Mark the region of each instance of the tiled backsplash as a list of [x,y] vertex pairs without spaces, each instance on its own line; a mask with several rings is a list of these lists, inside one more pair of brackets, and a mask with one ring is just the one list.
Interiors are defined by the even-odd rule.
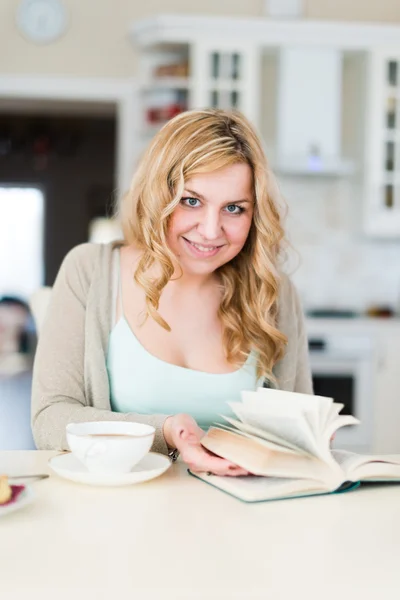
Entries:
[[288,269],[300,293],[306,309],[326,307],[364,310],[373,304],[391,306],[396,312],[400,312],[400,241],[375,240],[366,236],[362,228],[362,191],[358,182],[343,179],[316,177],[279,177],[280,189],[288,205],[287,228],[289,241],[293,247],[289,252]]

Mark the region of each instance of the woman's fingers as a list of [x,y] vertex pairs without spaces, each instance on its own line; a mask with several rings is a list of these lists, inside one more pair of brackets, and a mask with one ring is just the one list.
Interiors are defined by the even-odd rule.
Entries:
[[187,443],[192,444],[198,444],[202,436],[203,435],[198,432],[185,430],[184,431],[181,436],[181,439]]
[[200,440],[204,436],[204,432],[193,419],[190,419],[184,415],[175,417],[172,424],[175,429],[176,448],[180,451],[181,457],[193,472],[208,472],[216,475],[227,476],[232,476],[247,475],[248,471],[234,464],[227,460],[210,453],[201,445]]
[[248,471],[222,458],[210,455],[200,446],[190,448],[183,452],[182,455],[183,460],[187,463],[190,469],[195,472],[208,472],[216,475],[225,476],[232,476],[247,475]]
[[179,449],[189,441],[197,443],[205,433],[200,428],[192,417],[186,414],[176,414],[178,415],[169,416],[165,421],[163,427],[163,431],[166,442],[171,447],[175,447]]
[[231,476],[236,476],[247,475],[251,474],[248,471],[241,467],[237,465],[233,465],[228,467],[228,471],[226,474],[226,475]]

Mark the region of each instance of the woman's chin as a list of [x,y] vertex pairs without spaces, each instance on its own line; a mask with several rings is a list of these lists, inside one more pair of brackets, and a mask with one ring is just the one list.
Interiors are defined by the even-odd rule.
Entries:
[[185,275],[200,276],[205,276],[210,275],[216,271],[220,265],[219,263],[214,265],[209,263],[208,264],[201,261],[181,261],[180,265]]

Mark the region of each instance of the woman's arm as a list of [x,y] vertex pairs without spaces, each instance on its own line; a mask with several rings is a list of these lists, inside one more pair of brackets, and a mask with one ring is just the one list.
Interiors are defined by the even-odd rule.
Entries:
[[297,292],[294,286],[292,284],[292,291],[297,323],[297,340],[296,375],[294,387],[293,391],[308,394],[313,394],[313,388],[311,371],[309,359],[308,337],[305,325],[305,319],[303,309]]
[[301,304],[298,294],[295,287],[287,275],[282,275],[281,289],[279,301],[279,307],[278,328],[286,335],[288,340],[283,359],[274,367],[274,373],[277,378],[279,389],[309,394],[313,394],[311,371],[309,362],[308,341],[303,310]]
[[[85,244],[74,249],[67,255],[61,267],[52,291],[51,298],[43,327],[40,333],[35,359],[32,389],[32,431],[38,449],[52,449],[63,450],[68,449],[65,433],[66,425],[71,422],[103,420],[133,421],[151,424],[157,429],[153,450],[167,454],[168,449],[163,434],[163,425],[168,415],[145,415],[133,413],[119,413],[91,406],[85,395],[84,368],[85,354],[85,317],[87,297],[100,246]],[[101,348],[92,348],[96,352],[102,352]],[[104,377],[106,377],[106,368],[104,359]]]

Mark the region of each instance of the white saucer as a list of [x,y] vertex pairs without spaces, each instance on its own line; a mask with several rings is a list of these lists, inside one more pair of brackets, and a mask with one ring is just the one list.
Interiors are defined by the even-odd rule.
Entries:
[[168,457],[161,454],[149,452],[129,473],[117,474],[102,474],[92,473],[71,453],[62,454],[52,458],[49,461],[49,465],[59,476],[75,482],[92,485],[109,486],[124,486],[147,481],[159,476],[167,470],[171,466],[171,461]]
[[13,503],[5,505],[0,505],[0,517],[11,512],[18,510],[23,507],[30,503],[34,500],[35,496],[30,486],[25,486],[25,489],[20,493],[18,497]]

